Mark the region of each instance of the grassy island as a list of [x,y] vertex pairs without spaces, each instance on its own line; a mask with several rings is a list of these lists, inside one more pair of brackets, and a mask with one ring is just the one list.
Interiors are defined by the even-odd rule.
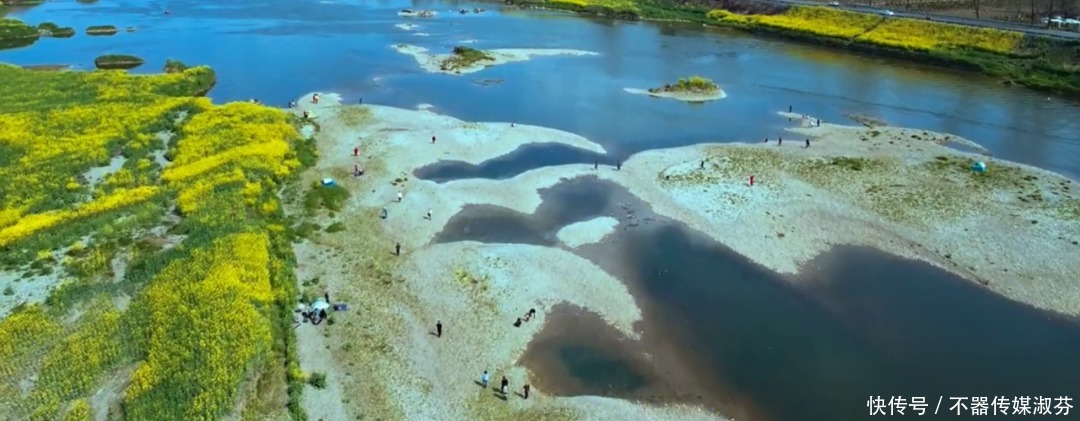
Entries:
[[140,66],[145,63],[143,59],[132,55],[104,55],[96,58],[94,62],[96,68],[101,69],[131,69]]
[[1080,94],[1080,42],[1059,40],[1026,35],[1018,32],[901,18],[896,18],[816,6],[797,6],[729,0],[523,0],[516,2],[523,6],[566,10],[593,15],[605,15],[631,19],[677,20],[727,27],[853,50],[864,53],[883,55],[982,73],[1001,78],[1004,83],[1024,85],[1035,89],[1061,94]]
[[119,31],[117,27],[112,25],[101,25],[97,26],[91,26],[86,29],[86,34],[94,36],[110,35],[114,35]]
[[31,6],[43,4],[46,0],[3,0],[1,3],[8,6]]
[[150,420],[220,419],[242,407],[245,419],[305,419],[299,401],[305,375],[298,370],[291,321],[296,285],[293,274],[292,227],[282,214],[277,192],[308,161],[300,157],[312,156],[290,116],[280,110],[244,102],[216,105],[201,96],[213,85],[214,72],[206,67],[193,67],[180,72],[157,75],[131,75],[118,71],[38,72],[0,64],[0,188],[0,287],[11,292],[0,296],[0,412],[13,419],[88,419],[94,413]]
[[440,63],[440,68],[445,71],[453,71],[474,66],[482,62],[489,61],[494,61],[494,57],[484,51],[462,46],[455,46],[451,55]]
[[43,36],[58,38],[69,38],[75,35],[76,33],[75,29],[71,27],[63,27],[51,22],[45,22],[38,25],[37,29],[42,37]]
[[648,89],[649,93],[673,93],[696,94],[712,94],[719,91],[719,86],[709,79],[699,76],[690,76],[692,77],[679,79],[675,84],[667,84],[662,87]]

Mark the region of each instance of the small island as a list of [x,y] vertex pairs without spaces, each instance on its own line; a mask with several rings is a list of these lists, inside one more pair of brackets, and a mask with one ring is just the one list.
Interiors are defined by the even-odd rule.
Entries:
[[428,49],[414,45],[402,44],[397,44],[392,47],[401,53],[413,56],[423,69],[428,72],[443,73],[455,75],[459,75],[477,72],[489,67],[513,62],[526,61],[539,56],[550,56],[567,55],[574,56],[597,55],[593,52],[568,49],[504,49],[480,50],[462,46],[454,47],[450,54],[431,54]]
[[41,35],[37,29],[18,19],[4,18],[0,20],[0,50],[21,47],[33,44]]
[[86,29],[86,34],[94,36],[109,35],[114,35],[119,31],[117,27],[112,25],[101,25],[97,26],[91,26]]
[[44,37],[65,38],[69,38],[75,35],[76,33],[75,29],[71,27],[63,27],[51,22],[45,22],[38,25],[37,29],[40,35]]
[[144,64],[144,60],[138,57],[129,55],[104,55],[96,58],[94,62],[96,68],[101,69],[131,69],[140,66]]
[[691,77],[679,79],[675,84],[666,84],[661,87],[645,90],[630,88],[624,88],[628,92],[638,94],[644,94],[655,97],[669,98],[689,102],[702,102],[726,98],[726,93],[719,86],[709,79],[699,76],[691,76]]

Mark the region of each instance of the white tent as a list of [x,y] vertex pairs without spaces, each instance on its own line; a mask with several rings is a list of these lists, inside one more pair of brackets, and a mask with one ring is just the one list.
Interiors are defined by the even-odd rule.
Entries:
[[326,301],[324,299],[320,298],[321,299],[318,299],[313,303],[311,307],[312,309],[317,311],[326,310],[330,308],[330,304]]

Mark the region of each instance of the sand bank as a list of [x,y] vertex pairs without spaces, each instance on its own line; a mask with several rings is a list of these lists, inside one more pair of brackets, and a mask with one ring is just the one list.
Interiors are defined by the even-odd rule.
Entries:
[[393,25],[397,28],[408,31],[418,28],[419,25],[408,23],[401,23]]
[[617,219],[605,216],[575,223],[564,227],[558,231],[557,235],[560,241],[572,248],[576,248],[582,245],[596,243],[600,241],[609,234],[612,233],[619,223]]
[[[313,415],[337,419],[339,404],[349,419],[357,416],[416,419],[685,419],[688,414],[710,419],[720,419],[705,412],[679,406],[656,408],[608,399],[554,398],[534,389],[536,396],[526,401],[513,396],[505,403],[474,384],[483,370],[489,370],[495,383],[505,374],[517,391],[529,375],[516,364],[526,345],[544,324],[546,310],[562,301],[590,309],[631,338],[639,336],[631,327],[642,315],[624,285],[593,264],[565,250],[533,246],[471,243],[430,244],[431,239],[465,204],[493,204],[532,214],[541,203],[538,190],[558,183],[561,177],[548,173],[527,173],[510,180],[461,180],[441,184],[411,179],[412,170],[444,159],[478,163],[512,152],[522,145],[542,139],[603,153],[604,148],[579,136],[546,128],[505,123],[471,123],[433,113],[378,106],[340,106],[340,96],[323,94],[319,104],[311,104],[309,95],[302,97],[293,112],[309,111],[321,129],[316,138],[321,156],[318,165],[304,174],[304,185],[330,175],[353,194],[342,211],[308,218],[321,226],[340,221],[346,229],[338,234],[322,233],[296,246],[298,278],[313,295],[329,290],[334,301],[350,303],[351,311],[335,315],[335,325],[299,327],[324,333],[298,332],[303,371],[327,371],[327,389],[305,392],[305,405]],[[538,318],[515,328],[512,323],[532,307],[538,310]],[[431,334],[438,319],[446,325],[443,339]],[[355,164],[365,166],[366,175],[354,178],[349,174]],[[285,205],[292,214],[301,214],[298,200]],[[394,255],[394,243],[402,244],[402,256]],[[388,219],[379,219],[378,210],[388,208]],[[351,156],[354,147],[360,147],[360,157]],[[575,273],[573,278],[553,275]]]
[[[822,123],[820,127],[796,127],[779,147],[775,139],[768,143],[705,145],[644,152],[627,159],[621,171],[590,171],[587,165],[557,170],[561,175],[595,173],[626,186],[633,193],[649,202],[658,213],[684,222],[764,266],[783,273],[796,273],[801,265],[836,243],[871,246],[902,256],[926,261],[986,286],[1010,298],[1073,315],[1080,315],[1080,285],[1073,280],[1080,271],[1080,260],[1062,257],[1080,250],[1080,200],[1074,180],[1040,169],[952,149],[945,144],[978,145],[966,139],[922,130],[890,127],[865,128]],[[986,162],[990,169],[986,175],[975,174],[969,167],[976,161]],[[749,186],[749,176],[755,176],[755,186]],[[811,138],[811,147],[805,148],[805,138]]]
[[564,55],[575,56],[598,55],[594,52],[570,49],[502,49],[484,50],[492,59],[478,61],[467,66],[444,70],[444,64],[455,55],[451,54],[431,54],[428,49],[414,45],[402,44],[396,44],[392,46],[398,52],[412,56],[425,71],[434,73],[457,74],[466,74],[478,72],[488,67],[514,62],[527,61],[535,57]]
[[702,94],[691,92],[651,92],[647,89],[631,88],[624,88],[624,91],[635,94],[646,95],[653,97],[674,99],[686,102],[704,102],[726,98],[726,93],[721,89],[709,94]]

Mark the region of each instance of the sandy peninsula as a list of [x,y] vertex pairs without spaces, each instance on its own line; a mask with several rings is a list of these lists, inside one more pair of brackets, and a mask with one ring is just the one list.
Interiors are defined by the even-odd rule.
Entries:
[[506,49],[476,50],[486,54],[491,57],[470,62],[462,66],[450,66],[448,62],[454,58],[454,54],[431,54],[428,49],[414,45],[404,44],[394,44],[393,48],[400,53],[412,56],[423,69],[428,72],[460,75],[478,72],[485,68],[514,62],[527,61],[536,57],[565,55],[572,56],[580,56],[597,55],[598,53],[580,50],[568,49]]
[[[652,406],[598,397],[556,398],[534,389],[535,396],[526,401],[513,396],[505,403],[474,383],[485,369],[496,383],[505,374],[517,392],[529,374],[517,364],[527,344],[543,325],[548,309],[561,302],[589,308],[630,339],[640,336],[632,327],[643,316],[625,286],[589,261],[563,249],[524,245],[464,242],[432,245],[433,236],[466,204],[493,204],[532,214],[542,203],[538,191],[561,181],[547,173],[524,174],[511,180],[458,180],[441,184],[411,179],[412,170],[444,159],[478,163],[509,153],[523,144],[543,139],[604,154],[604,148],[577,135],[534,126],[467,122],[433,113],[371,105],[343,107],[335,94],[322,94],[318,105],[303,97],[294,112],[309,111],[318,127],[319,164],[304,174],[304,186],[330,176],[353,193],[341,212],[316,214],[308,220],[323,226],[339,222],[347,228],[340,233],[322,233],[296,246],[298,278],[312,294],[330,293],[335,301],[351,303],[350,313],[335,314],[336,324],[325,326],[300,325],[297,329],[302,370],[328,374],[325,389],[307,388],[303,399],[311,418],[352,419],[358,416],[415,419],[723,419],[707,411],[679,405]],[[585,225],[572,241],[590,241],[607,225],[602,219]],[[538,316],[516,328],[513,321],[535,308]],[[433,336],[436,320],[444,324],[443,338]],[[285,205],[292,214],[303,214],[298,202]],[[366,168],[363,177],[351,176],[355,164]],[[378,216],[383,207],[389,211],[385,221]],[[557,273],[576,273],[576,278],[559,277]],[[395,255],[394,244],[402,245],[401,256]],[[361,156],[351,156],[357,146]]]
[[652,92],[646,89],[634,88],[624,88],[624,91],[629,93],[660,98],[667,98],[687,102],[705,102],[722,99],[727,97],[726,92],[721,89],[706,93],[690,92]]

